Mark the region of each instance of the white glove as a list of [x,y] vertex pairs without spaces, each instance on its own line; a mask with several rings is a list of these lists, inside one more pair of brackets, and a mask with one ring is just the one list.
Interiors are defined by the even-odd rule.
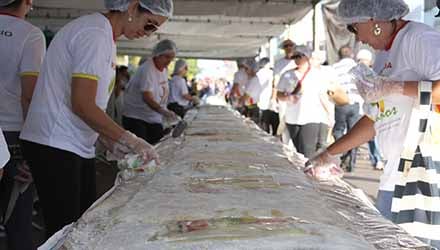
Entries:
[[327,150],[325,150],[306,162],[304,170],[305,174],[313,179],[320,181],[327,181],[343,177],[344,171],[339,167],[340,163],[340,159],[338,155],[334,155],[330,154]]
[[177,117],[175,113],[174,112],[167,109],[162,109],[160,113],[167,119],[172,120],[178,119],[175,117]]
[[400,81],[394,81],[385,77],[379,75],[370,68],[364,64],[360,64],[352,68],[349,73],[352,77],[362,98],[367,102],[376,102],[381,99],[385,96],[393,94],[403,94],[404,88],[404,82]]
[[131,152],[129,153],[132,153],[137,154],[142,156],[145,164],[153,160],[159,165],[159,157],[154,148],[154,147],[144,140],[140,138],[128,131],[125,131],[125,132],[118,141],[115,145],[115,150],[118,151],[124,151],[127,147]]
[[103,136],[99,136],[99,141],[118,159],[122,159],[128,154],[136,154],[142,156],[143,161],[144,165],[153,160],[159,165],[159,158],[155,150],[152,145],[128,131],[125,131],[119,140],[115,142]]

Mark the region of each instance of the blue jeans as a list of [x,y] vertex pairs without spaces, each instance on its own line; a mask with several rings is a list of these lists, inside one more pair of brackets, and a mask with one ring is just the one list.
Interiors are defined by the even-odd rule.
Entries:
[[371,162],[373,166],[376,166],[379,161],[382,161],[382,158],[379,152],[377,144],[374,138],[368,142],[369,156]]
[[[335,106],[335,124],[333,130],[333,135],[336,141],[341,137],[353,127],[357,122],[360,118],[359,109],[360,107],[358,102],[354,104],[350,104],[339,106]],[[354,148],[346,153],[342,156],[342,161],[347,163],[348,170],[351,171],[354,167],[356,163],[356,157],[358,149]]]
[[382,216],[389,220],[392,220],[392,214],[391,210],[392,200],[394,192],[393,191],[389,191],[379,190],[378,193],[376,203],[376,208],[378,209]]

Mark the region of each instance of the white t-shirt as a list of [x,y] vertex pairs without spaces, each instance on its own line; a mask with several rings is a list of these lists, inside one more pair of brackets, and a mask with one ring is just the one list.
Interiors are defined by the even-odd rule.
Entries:
[[258,77],[257,76],[253,76],[255,77],[250,78],[248,82],[245,87],[245,93],[250,97],[247,102],[246,105],[250,105],[257,104],[259,100],[262,88]]
[[1,63],[0,72],[0,125],[4,131],[20,131],[23,124],[23,116],[21,102],[21,76],[38,76],[40,70],[40,66],[43,60],[46,49],[45,39],[43,34],[40,29],[34,26],[25,20],[15,17],[0,14],[0,65]]
[[337,74],[338,80],[337,80],[341,87],[344,88],[349,98],[349,103],[352,104],[357,103],[362,104],[363,100],[358,91],[355,83],[352,79],[352,78],[348,73],[353,67],[357,66],[357,64],[353,59],[349,58],[345,58],[343,59],[342,59],[338,62],[332,65],[332,66],[335,70]]
[[0,127],[0,169],[4,167],[6,165],[10,158],[10,153],[9,153],[7,144],[2,131]]
[[84,158],[92,158],[96,155],[94,145],[99,135],[72,111],[71,96],[71,87],[72,77],[97,80],[96,106],[105,111],[109,97],[113,89],[115,78],[116,54],[116,46],[113,40],[113,34],[111,25],[107,18],[99,13],[81,17],[69,23],[60,30],[53,39],[44,59],[27,118],[24,125],[20,138],[26,140],[72,152]]
[[185,95],[189,93],[188,88],[186,81],[183,77],[176,75],[171,79],[170,84],[170,90],[169,103],[177,103],[181,106],[185,106],[184,107],[189,105],[189,101],[183,97]]
[[[396,175],[400,159],[400,155],[405,145],[404,141],[408,139],[406,135],[410,123],[412,110],[415,103],[415,99],[407,96],[399,95],[390,95],[376,103],[369,103],[364,104],[364,111],[367,116],[375,122],[374,125],[376,132],[376,139],[378,143],[379,150],[388,161],[380,178],[379,190],[392,191],[394,190],[394,186],[399,179],[399,175]],[[416,135],[418,133],[412,133]]]
[[261,92],[258,103],[258,107],[262,110],[267,110],[271,109],[272,94],[273,88],[272,89],[273,76],[273,72],[269,67],[265,67],[263,68],[257,72],[257,76],[260,82],[261,86]]
[[240,68],[234,75],[233,84],[237,84],[239,85],[240,95],[243,95],[245,90],[245,87],[249,79],[248,80],[248,76],[244,68]]
[[283,73],[289,70],[295,69],[297,66],[294,60],[290,59],[287,59],[284,57],[276,61],[273,70],[273,74],[281,76]]
[[[321,75],[319,70],[312,68],[303,80],[301,90],[299,94],[300,96],[299,100],[295,103],[290,102],[286,102],[286,106],[285,123],[293,125],[303,125],[311,123],[328,123],[328,115],[321,101],[321,98],[325,97],[329,86],[325,78]],[[295,70],[289,70],[282,75],[276,90],[282,92],[291,93],[295,88],[299,80],[304,75]]]
[[162,108],[166,108],[168,102],[169,90],[167,68],[160,72],[155,65],[152,58],[148,58],[138,69],[134,76],[131,78],[126,91],[124,99],[123,115],[127,117],[142,120],[148,123],[162,124],[162,115],[150,108],[144,100],[143,95],[144,92],[148,91],[152,93],[156,102],[159,103]]
[[[424,24],[414,22],[410,22],[398,33],[394,40],[390,50],[378,53],[374,67],[375,71],[394,80],[411,81],[429,80],[434,81],[440,79],[440,44],[440,33],[432,28]],[[387,191],[394,191],[394,187],[399,178],[398,169],[400,154],[404,145],[413,140],[417,130],[418,122],[418,115],[417,111],[411,108],[416,104],[414,98],[391,95],[384,98],[382,112],[373,111],[366,109],[366,114],[374,119],[378,112],[380,114],[386,113],[380,121],[375,121],[375,127],[378,138],[383,138],[378,142],[380,149],[385,154],[391,154],[386,157],[388,161],[385,167],[384,173],[381,179],[379,189]],[[380,129],[388,124],[395,124],[393,127],[395,131]],[[387,152],[393,147],[399,147],[399,152],[393,157],[393,152]],[[388,105],[391,109],[391,113],[397,113],[393,109],[395,106],[398,115],[387,116]]]

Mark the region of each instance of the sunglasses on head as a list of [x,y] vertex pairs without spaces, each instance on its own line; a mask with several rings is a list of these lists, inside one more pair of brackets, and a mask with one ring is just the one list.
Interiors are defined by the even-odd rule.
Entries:
[[356,35],[358,32],[357,28],[353,25],[352,24],[348,24],[350,25],[347,25],[347,30],[352,33]]
[[159,26],[153,23],[147,23],[144,27],[144,31],[148,33],[152,33],[158,30],[159,28]]

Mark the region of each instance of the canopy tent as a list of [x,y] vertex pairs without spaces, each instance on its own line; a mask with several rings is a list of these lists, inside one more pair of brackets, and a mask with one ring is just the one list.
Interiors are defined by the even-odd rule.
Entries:
[[[177,43],[179,50],[178,57],[212,58],[220,59],[256,56],[260,47],[272,37],[282,35],[287,25],[297,22],[302,18],[312,9],[314,0],[174,0],[175,10],[173,18],[159,29],[152,37],[131,41],[122,38],[118,42],[118,53],[125,54],[148,55],[156,42],[162,39],[169,38]],[[103,0],[96,1],[82,0],[63,1],[51,0],[39,0],[34,2],[34,10],[29,15],[29,21],[42,28],[56,31],[72,19],[85,14],[104,9]]]

